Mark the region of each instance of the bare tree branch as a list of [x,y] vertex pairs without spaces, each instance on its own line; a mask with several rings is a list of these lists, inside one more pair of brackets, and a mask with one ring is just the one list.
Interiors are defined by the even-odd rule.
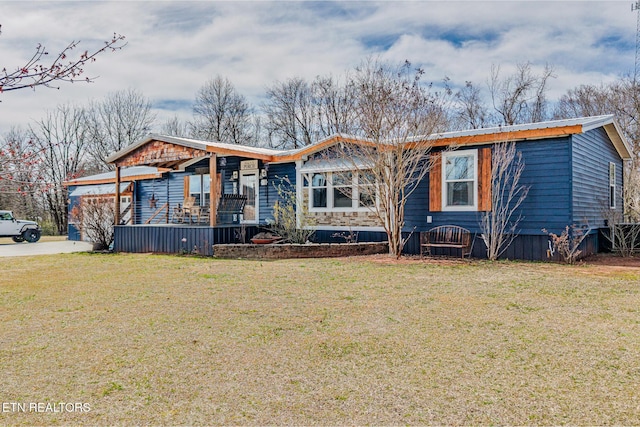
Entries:
[[106,51],[114,51],[122,49],[126,45],[124,36],[114,33],[112,38],[104,42],[104,46],[92,52],[86,50],[74,59],[70,59],[73,52],[78,46],[81,41],[72,41],[49,63],[44,63],[49,53],[43,44],[38,44],[32,57],[22,65],[9,72],[5,66],[0,73],[0,93],[28,88],[34,89],[38,86],[42,86],[59,89],[60,88],[51,84],[56,81],[75,82],[79,81],[92,82],[98,77],[84,77],[84,66],[95,61],[97,56]]

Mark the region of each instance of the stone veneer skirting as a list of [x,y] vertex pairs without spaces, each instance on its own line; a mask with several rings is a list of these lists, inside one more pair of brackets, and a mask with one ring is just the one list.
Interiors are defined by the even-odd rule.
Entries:
[[221,258],[269,259],[302,258],[314,258],[337,257],[378,254],[388,253],[388,246],[387,242],[374,242],[372,243],[361,243],[293,244],[225,244],[213,245],[214,257]]

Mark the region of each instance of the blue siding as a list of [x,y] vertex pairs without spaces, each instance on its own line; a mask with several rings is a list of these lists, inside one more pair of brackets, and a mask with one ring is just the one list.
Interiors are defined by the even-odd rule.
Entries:
[[[189,173],[181,172],[172,172],[164,175],[162,179],[145,180],[136,182],[134,191],[135,197],[135,224],[143,224],[161,207],[169,201],[169,220],[171,216],[171,211],[178,203],[182,204],[184,201],[184,177]],[[166,214],[163,212],[154,218],[153,223],[166,223]],[[150,202],[152,196],[156,201],[155,208],[152,208]]]
[[259,209],[259,218],[260,224],[265,224],[267,220],[272,218],[273,213],[272,208],[274,204],[279,198],[277,187],[281,182],[281,179],[289,178],[292,188],[295,192],[296,180],[296,176],[295,163],[286,163],[284,164],[270,164],[268,175],[268,185],[264,186],[260,186],[260,193],[259,200],[260,204]]
[[[530,186],[529,193],[516,215],[523,214],[519,227],[522,234],[543,234],[540,229],[559,230],[570,223],[571,181],[570,164],[571,160],[570,137],[544,140],[519,142],[516,149],[522,153],[525,168],[521,180],[522,184]],[[412,195],[406,206],[406,230],[427,230],[438,225],[454,224],[464,227],[475,233],[479,231],[480,212],[429,212],[429,188],[427,176]],[[427,220],[428,215],[432,216],[433,222],[428,225]]]
[[[623,168],[621,159],[603,127],[573,136],[574,142],[572,146],[573,166],[573,210],[572,223],[578,224],[588,220],[589,225],[595,228],[604,226],[605,215],[617,214],[622,216],[623,203],[622,196]],[[616,209],[611,212],[609,208],[609,162],[616,163]]]
[[[281,178],[287,177],[295,189],[296,179],[295,163],[286,163],[282,164],[269,164],[268,181],[267,185],[259,185],[259,224],[265,224],[268,219],[272,217],[272,209],[273,205],[278,199],[278,193],[275,186],[279,184]],[[234,156],[227,156],[225,167],[218,170],[221,175],[223,183],[222,190],[222,194],[238,194],[239,190],[238,185],[240,181],[231,181],[233,171],[240,171],[240,161],[251,159]],[[193,173],[196,167],[208,167],[208,160],[203,160],[193,165],[185,170],[189,173]],[[258,164],[260,170],[264,169],[264,163],[260,160]]]
[[241,243],[240,234],[243,228],[248,238],[258,233],[258,228],[254,226],[243,227],[239,226],[224,226],[218,227],[179,225],[168,225],[116,226],[114,232],[114,252],[121,252],[145,253],[149,252],[158,253],[175,253],[196,254],[209,256],[213,255],[212,244],[235,243]]

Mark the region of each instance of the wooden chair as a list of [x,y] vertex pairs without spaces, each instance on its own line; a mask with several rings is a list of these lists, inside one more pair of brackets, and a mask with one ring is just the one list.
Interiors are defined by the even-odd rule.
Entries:
[[185,214],[184,210],[180,204],[179,204],[173,208],[171,223],[183,223]]
[[184,199],[183,210],[184,213],[183,222],[187,220],[187,218],[190,224],[192,222],[192,218],[196,212],[197,206],[196,208],[195,201],[196,201],[195,197],[187,197]]

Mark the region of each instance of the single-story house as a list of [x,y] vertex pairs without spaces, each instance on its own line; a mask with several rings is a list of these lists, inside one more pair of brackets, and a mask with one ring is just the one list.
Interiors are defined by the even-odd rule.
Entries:
[[[387,237],[371,209],[372,199],[364,204],[359,194],[357,170],[337,185],[331,174],[344,171],[349,162],[329,161],[321,154],[340,142],[358,143],[358,138],[336,135],[296,150],[278,150],[158,135],[152,135],[108,157],[117,169],[113,172],[69,181],[70,210],[95,190],[114,195],[120,214],[116,226],[114,250],[131,252],[178,252],[194,248],[209,255],[213,243],[235,243],[244,235],[256,232],[271,218],[273,206],[279,196],[275,184],[286,178],[305,202],[316,224],[315,242],[339,241],[336,233],[358,231],[360,241],[384,241]],[[520,182],[529,187],[529,194],[516,213],[521,217],[517,237],[503,256],[512,259],[547,259],[548,236],[542,229],[559,234],[567,226],[588,223],[592,230],[584,245],[585,253],[596,253],[602,242],[599,233],[612,213],[622,215],[623,167],[632,154],[612,115],[607,115],[429,135],[434,155],[441,154],[442,159],[419,184],[406,205],[407,253],[419,253],[417,233],[439,225],[459,225],[474,233],[473,257],[486,257],[484,245],[479,237],[481,212],[490,208],[486,201],[493,145],[512,140],[526,164]],[[446,196],[448,187],[454,185],[448,165],[466,163],[469,173],[463,179],[470,190],[453,204]],[[242,198],[241,211],[230,209],[236,198]],[[70,227],[70,239],[80,238],[76,228]],[[339,187],[352,187],[351,191],[337,191]]]

